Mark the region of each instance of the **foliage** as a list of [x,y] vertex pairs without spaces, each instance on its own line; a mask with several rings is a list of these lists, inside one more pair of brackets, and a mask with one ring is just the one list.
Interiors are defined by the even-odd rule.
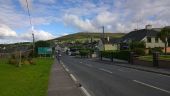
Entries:
[[14,67],[8,64],[7,65],[7,60],[3,59],[3,61],[1,58],[0,67],[0,84],[1,88],[0,92],[1,96],[46,96],[46,94],[48,86],[48,82],[50,69],[53,62],[53,59],[51,58],[37,58],[34,60],[38,63],[36,65],[32,66],[28,66],[26,65],[20,68]]
[[132,50],[138,48],[145,48],[145,46],[146,46],[144,42],[134,41],[130,43],[130,47]]
[[79,51],[80,53],[79,52],[80,56],[87,56],[91,53],[90,52],[89,50],[81,50]]
[[134,51],[136,55],[140,55],[141,56],[145,55],[145,49],[143,48],[135,48],[134,50],[133,48],[133,53]]
[[90,55],[94,53],[94,50],[90,48],[85,48],[87,49],[83,48],[79,50],[79,55],[82,56],[86,56]]
[[170,28],[169,27],[165,27],[161,30],[162,31],[157,34],[160,39],[165,43],[167,42],[166,39],[168,37],[170,37]]
[[128,60],[129,58],[129,52],[130,54],[129,50],[123,50],[119,51],[101,51],[102,56],[106,58],[112,58],[112,55],[114,59],[115,58],[124,60]]
[[162,31],[157,34],[160,39],[165,43],[165,54],[167,54],[167,42],[168,44],[167,40],[169,36],[170,38],[170,28],[169,27],[165,27],[161,30]]
[[[18,52],[12,53],[8,61],[8,64],[10,64],[20,67],[21,65],[30,64],[35,64],[35,63],[31,57],[29,57],[29,53],[30,55],[29,51],[25,52],[20,52],[22,53]],[[31,50],[30,52],[32,52]],[[20,57],[20,55],[21,55],[21,56]]]
[[149,50],[149,54],[152,54],[154,52],[158,52],[163,53],[162,48],[160,47],[156,47],[154,48],[150,48]]

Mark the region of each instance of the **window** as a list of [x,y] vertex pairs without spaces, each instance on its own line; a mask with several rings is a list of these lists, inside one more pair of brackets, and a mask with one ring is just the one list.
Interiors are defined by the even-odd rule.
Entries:
[[155,37],[155,43],[158,43],[159,38],[157,37]]
[[151,37],[147,37],[147,42],[150,43],[151,43]]

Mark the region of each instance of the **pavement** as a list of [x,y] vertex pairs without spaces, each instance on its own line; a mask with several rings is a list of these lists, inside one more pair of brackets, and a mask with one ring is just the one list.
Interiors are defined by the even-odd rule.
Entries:
[[139,65],[137,65],[133,64],[133,65],[128,63],[127,61],[123,60],[115,59],[115,57],[113,61],[115,62],[110,62],[110,59],[105,58],[104,57],[102,61],[98,59],[90,59],[95,61],[98,62],[105,63],[106,64],[110,64],[123,67],[131,68],[144,71],[156,73],[164,75],[166,75],[170,76],[170,69],[159,68],[155,67],[150,67]]
[[48,96],[84,96],[82,92],[71,78],[68,72],[66,72],[66,71],[61,64],[59,64],[55,59],[55,63],[52,66],[50,77],[49,82],[48,91],[47,95],[48,93]]
[[81,84],[85,87],[90,94],[90,96],[170,96],[170,76],[140,70],[136,70],[136,69],[119,66],[112,64],[107,64],[103,62],[98,62],[91,60],[87,59],[83,59],[62,55],[63,57],[62,62],[63,60],[64,64]]

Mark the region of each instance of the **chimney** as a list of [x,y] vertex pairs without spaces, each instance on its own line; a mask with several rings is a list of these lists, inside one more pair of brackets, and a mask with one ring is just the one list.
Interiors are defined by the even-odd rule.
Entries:
[[152,25],[148,24],[150,25],[146,25],[145,29],[149,30],[152,29]]
[[109,35],[107,38],[108,43],[110,40]]

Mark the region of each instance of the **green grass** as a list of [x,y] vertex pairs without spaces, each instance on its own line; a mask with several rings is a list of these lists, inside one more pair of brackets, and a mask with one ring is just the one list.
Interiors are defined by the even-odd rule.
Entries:
[[[84,40],[90,39],[90,37],[97,39],[99,39],[101,37],[102,33],[92,32],[81,32],[77,33],[71,34],[64,36],[54,39],[54,40],[69,41]],[[111,38],[119,38],[125,35],[125,33],[105,33],[105,36],[109,36]]]
[[37,65],[25,65],[19,68],[12,65],[7,64],[7,61],[4,59],[0,59],[0,96],[46,96],[48,85],[49,74],[51,66],[53,62],[53,60],[52,58],[48,58],[44,59],[37,58],[36,60],[35,58],[36,64]]
[[[141,60],[150,61],[152,61],[153,57],[150,55],[146,56],[137,57]],[[160,60],[170,60],[170,55],[160,55]]]

